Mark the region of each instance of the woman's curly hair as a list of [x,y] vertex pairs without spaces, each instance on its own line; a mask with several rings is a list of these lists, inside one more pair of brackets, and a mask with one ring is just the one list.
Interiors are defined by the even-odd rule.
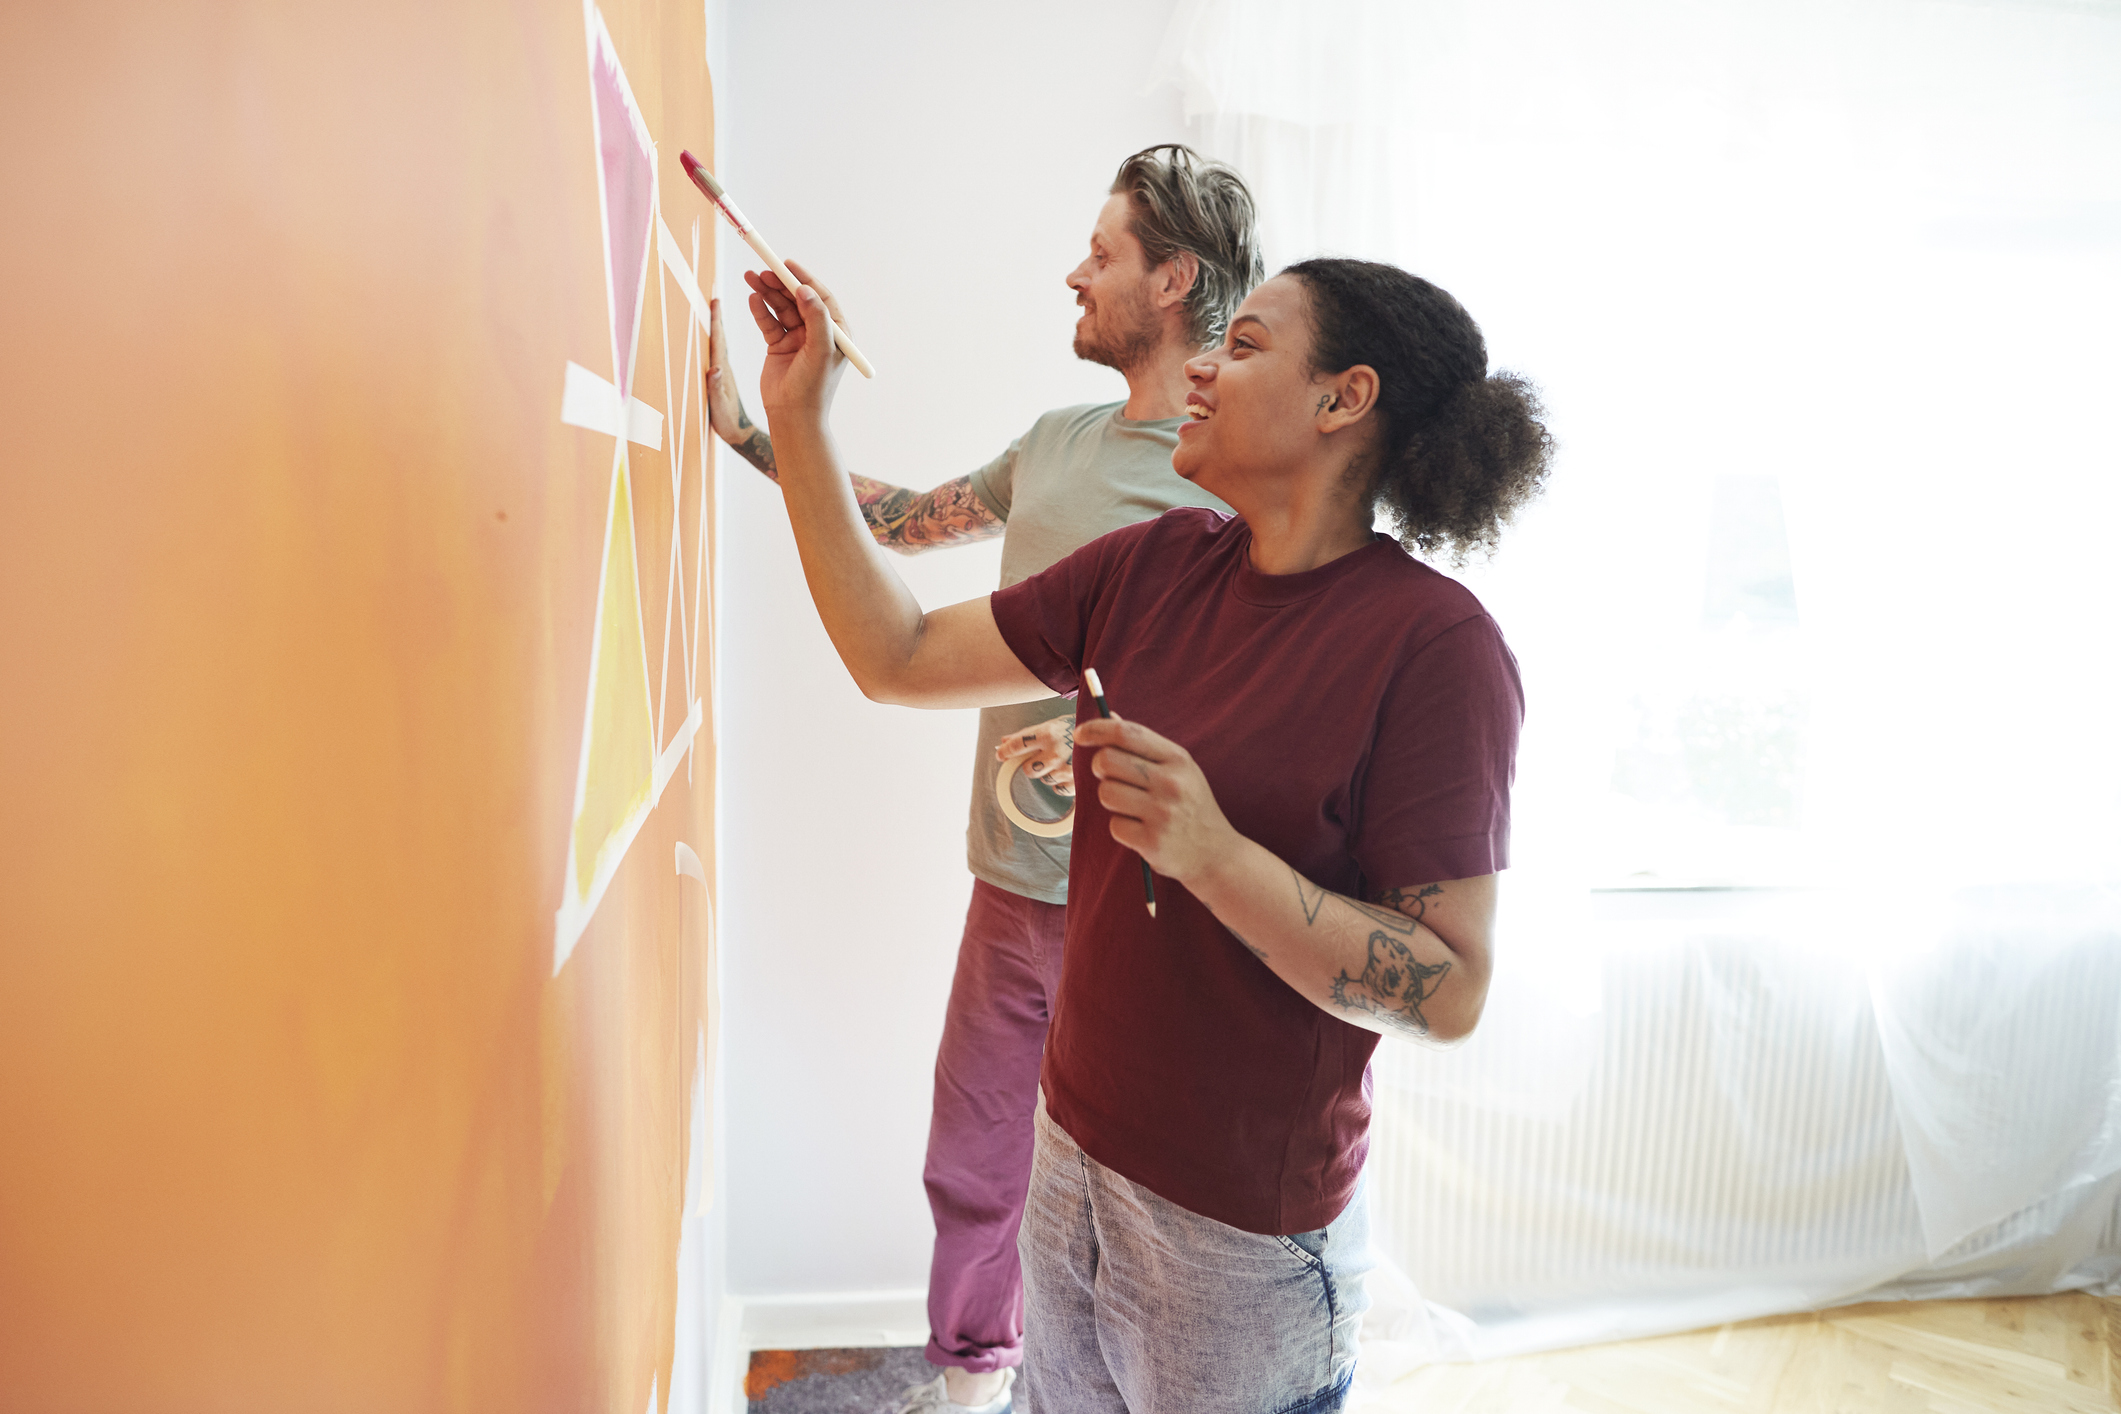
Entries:
[[1382,455],[1371,472],[1370,498],[1388,511],[1398,539],[1409,551],[1462,564],[1471,554],[1492,555],[1508,520],[1542,490],[1554,450],[1536,388],[1514,372],[1488,375],[1485,342],[1477,324],[1451,294],[1390,264],[1344,259],[1312,259],[1286,267],[1306,290],[1313,326],[1312,370],[1333,374],[1361,364],[1375,369],[1380,383],[1378,409],[1383,421]]

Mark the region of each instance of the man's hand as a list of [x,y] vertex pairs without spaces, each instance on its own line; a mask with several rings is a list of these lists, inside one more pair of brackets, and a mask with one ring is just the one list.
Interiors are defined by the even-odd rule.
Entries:
[[762,403],[778,428],[784,413],[822,425],[825,411],[847,363],[830,338],[828,317],[845,328],[849,326],[835,299],[801,264],[789,260],[788,267],[802,284],[791,292],[774,272],[745,272],[744,279],[752,291],[748,304],[768,348],[760,384]]
[[1053,718],[1026,732],[1002,738],[994,749],[1000,762],[1028,756],[1032,758],[1021,769],[1021,774],[1040,781],[1062,797],[1073,797],[1075,789],[1072,761],[1075,719],[1071,714]]
[[730,366],[730,361],[718,298],[710,300],[709,354],[705,377],[705,401],[712,430],[735,451],[771,479],[779,479],[772,447],[766,431],[755,426],[745,413]]
[[1244,841],[1225,818],[1201,769],[1184,748],[1141,725],[1105,716],[1076,726],[1076,745],[1095,749],[1090,771],[1099,780],[1098,798],[1111,815],[1110,832],[1115,840],[1140,854],[1157,873],[1187,884],[1230,860]]

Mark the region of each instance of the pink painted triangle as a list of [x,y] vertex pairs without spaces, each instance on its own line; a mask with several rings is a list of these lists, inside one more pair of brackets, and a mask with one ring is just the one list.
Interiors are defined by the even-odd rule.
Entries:
[[622,399],[630,396],[640,312],[647,269],[653,210],[654,164],[652,150],[615,53],[600,26],[591,66],[603,201],[610,318],[613,342],[615,381]]

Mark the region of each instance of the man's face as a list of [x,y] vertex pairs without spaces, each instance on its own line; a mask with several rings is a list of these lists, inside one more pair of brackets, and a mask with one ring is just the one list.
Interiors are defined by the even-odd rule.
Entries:
[[1128,197],[1123,192],[1107,197],[1091,234],[1089,254],[1065,280],[1084,311],[1077,323],[1073,346],[1077,357],[1125,372],[1152,357],[1163,337],[1163,321],[1150,302],[1147,287],[1151,273],[1140,244],[1129,228]]

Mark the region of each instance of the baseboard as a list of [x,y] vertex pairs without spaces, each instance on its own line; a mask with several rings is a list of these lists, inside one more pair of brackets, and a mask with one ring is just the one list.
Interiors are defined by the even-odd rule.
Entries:
[[742,1388],[752,1350],[925,1346],[929,1336],[924,1288],[894,1290],[745,1296],[733,1294],[725,1296],[716,1332],[708,1414],[742,1414],[746,1403]]
[[742,1301],[741,1338],[745,1350],[926,1345],[928,1334],[925,1289],[914,1289],[759,1296],[731,1298]]

